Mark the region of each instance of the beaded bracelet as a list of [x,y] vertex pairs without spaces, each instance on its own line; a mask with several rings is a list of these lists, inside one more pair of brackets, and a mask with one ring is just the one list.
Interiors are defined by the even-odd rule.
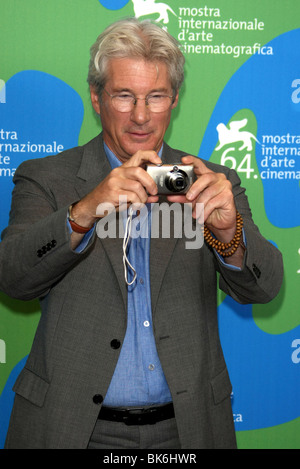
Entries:
[[237,211],[236,216],[236,232],[234,238],[228,243],[224,243],[213,237],[210,231],[204,223],[204,238],[207,244],[214,249],[223,257],[229,257],[233,255],[236,251],[241,243],[242,239],[243,221],[242,216]]

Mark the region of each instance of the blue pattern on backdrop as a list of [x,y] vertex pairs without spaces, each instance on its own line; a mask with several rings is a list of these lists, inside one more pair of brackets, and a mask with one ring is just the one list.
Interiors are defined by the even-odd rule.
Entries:
[[[78,145],[78,139],[83,119],[83,104],[81,98],[71,87],[54,76],[38,71],[22,71],[8,80],[6,84],[6,103],[0,105],[0,126],[3,131],[16,132],[18,140],[10,139],[12,134],[1,134],[9,136],[4,141],[2,137],[0,143],[23,144],[25,151],[17,153],[8,151],[0,151],[1,156],[10,156],[10,163],[9,168],[16,168],[22,162],[31,158],[43,157],[46,153],[38,152],[28,152],[26,147],[29,141],[31,145],[42,144],[52,144],[55,137],[57,145],[62,145],[65,150]],[[14,396],[12,388],[16,378],[25,364],[26,356],[12,371],[0,397],[0,448],[3,448]],[[9,208],[11,203],[11,193],[13,188],[12,177],[6,176],[1,176],[0,193],[1,206],[0,219],[0,232],[7,225],[8,221]]]
[[[83,104],[81,98],[75,90],[58,78],[40,71],[22,71],[9,79],[6,84],[6,103],[0,105],[0,127],[5,132],[16,132],[17,140],[13,138],[14,134],[3,134],[0,143],[16,144],[20,145],[21,152],[7,151],[2,148],[0,152],[1,156],[10,156],[10,165],[0,165],[4,168],[16,169],[23,161],[34,158],[46,156],[46,153],[36,151],[36,144],[52,144],[53,150],[55,150],[54,138],[57,145],[62,145],[64,150],[78,145],[78,139],[83,119]],[[11,193],[13,188],[12,177],[2,175],[0,189],[1,210],[0,225],[0,232],[7,226],[9,209],[11,202]]]
[[[293,349],[291,345],[295,337],[300,337],[300,326],[286,333],[275,335],[264,332],[255,324],[252,314],[252,305],[240,305],[227,296],[219,308],[219,320],[220,336],[224,354],[228,367],[233,387],[233,394],[232,405],[236,420],[236,430],[251,430],[279,425],[299,417],[300,413],[300,402],[299,395],[300,381],[299,364],[293,363],[292,358]],[[242,421],[239,421],[238,414],[242,415]]]
[[117,10],[123,8],[128,2],[129,4],[129,0],[99,0],[100,4],[106,8],[110,10]]
[[8,429],[10,416],[15,394],[12,390],[12,388],[18,376],[24,367],[27,359],[26,355],[14,368],[11,372],[7,381],[0,397],[0,449],[3,449],[4,447],[6,436]]
[[[274,55],[255,54],[232,76],[220,97],[214,110],[200,148],[199,154],[202,158],[209,159],[218,141],[218,135],[216,128],[219,123],[227,124],[235,113],[243,109],[250,109],[255,115],[257,122],[257,138],[262,143],[261,136],[283,136],[289,134],[295,136],[299,135],[300,113],[300,103],[292,102],[292,95],[296,90],[291,86],[295,79],[299,78],[300,49],[298,45],[300,41],[300,28],[286,33],[272,40],[268,45],[273,47]],[[280,228],[292,228],[300,225],[300,210],[293,209],[300,205],[299,179],[262,179],[264,190],[265,211],[270,222]],[[256,156],[258,168],[263,170],[261,163],[264,157],[262,145],[256,144]],[[296,163],[293,170],[300,171],[300,159],[298,155],[293,157]],[[278,144],[276,139],[277,146],[291,146]],[[278,171],[282,168],[272,168]],[[292,146],[299,147],[299,143]],[[293,200],[294,207],[290,206]]]
[[[300,379],[299,366],[290,359],[293,352],[291,345],[294,339],[300,336],[300,326],[284,334],[274,335],[263,332],[255,324],[252,313],[252,305],[242,306],[228,297],[219,307],[219,322],[221,342],[233,385],[233,413],[242,415],[242,421],[236,421],[236,430],[252,430],[281,424],[300,417],[300,404],[299,395]],[[213,112],[199,151],[199,156],[209,159],[218,143],[217,125],[221,123],[227,124],[238,111],[248,109],[253,112],[257,121],[257,137],[260,142],[263,135],[283,136],[287,134],[299,136],[300,104],[293,103],[292,96],[293,91],[292,84],[296,77],[300,61],[300,50],[297,46],[300,42],[300,29],[285,33],[267,44],[273,47],[274,55],[254,55],[233,75],[224,89]],[[300,205],[299,179],[262,179],[266,215],[271,223],[280,228],[296,227],[300,225],[300,211],[294,209]],[[261,144],[256,143],[256,159],[259,170],[265,170],[261,165],[263,157]],[[300,156],[295,156],[296,164],[294,170],[300,171]]]

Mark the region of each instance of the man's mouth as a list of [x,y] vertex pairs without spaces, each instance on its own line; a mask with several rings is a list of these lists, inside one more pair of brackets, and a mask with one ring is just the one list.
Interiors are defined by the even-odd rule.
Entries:
[[150,130],[149,132],[141,131],[128,131],[129,135],[135,139],[141,139],[141,140],[146,138],[151,134]]

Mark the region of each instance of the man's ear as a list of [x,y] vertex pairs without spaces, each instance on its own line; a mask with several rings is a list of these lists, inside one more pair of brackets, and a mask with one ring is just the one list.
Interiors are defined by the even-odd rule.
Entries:
[[177,106],[179,97],[179,91],[177,90],[174,101],[172,104],[171,109],[173,109]]
[[98,94],[96,90],[96,87],[92,85],[90,85],[90,92],[92,105],[95,111],[99,116],[100,114],[100,105],[99,98]]

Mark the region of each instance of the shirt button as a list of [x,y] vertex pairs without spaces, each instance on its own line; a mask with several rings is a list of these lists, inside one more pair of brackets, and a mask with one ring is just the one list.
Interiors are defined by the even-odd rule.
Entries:
[[141,285],[144,285],[144,279],[142,278],[141,277],[139,281]]
[[145,327],[149,327],[150,323],[150,322],[146,320],[146,322],[145,320],[143,324],[144,326]]
[[155,367],[154,364],[149,364],[148,369],[151,371],[153,371]]

